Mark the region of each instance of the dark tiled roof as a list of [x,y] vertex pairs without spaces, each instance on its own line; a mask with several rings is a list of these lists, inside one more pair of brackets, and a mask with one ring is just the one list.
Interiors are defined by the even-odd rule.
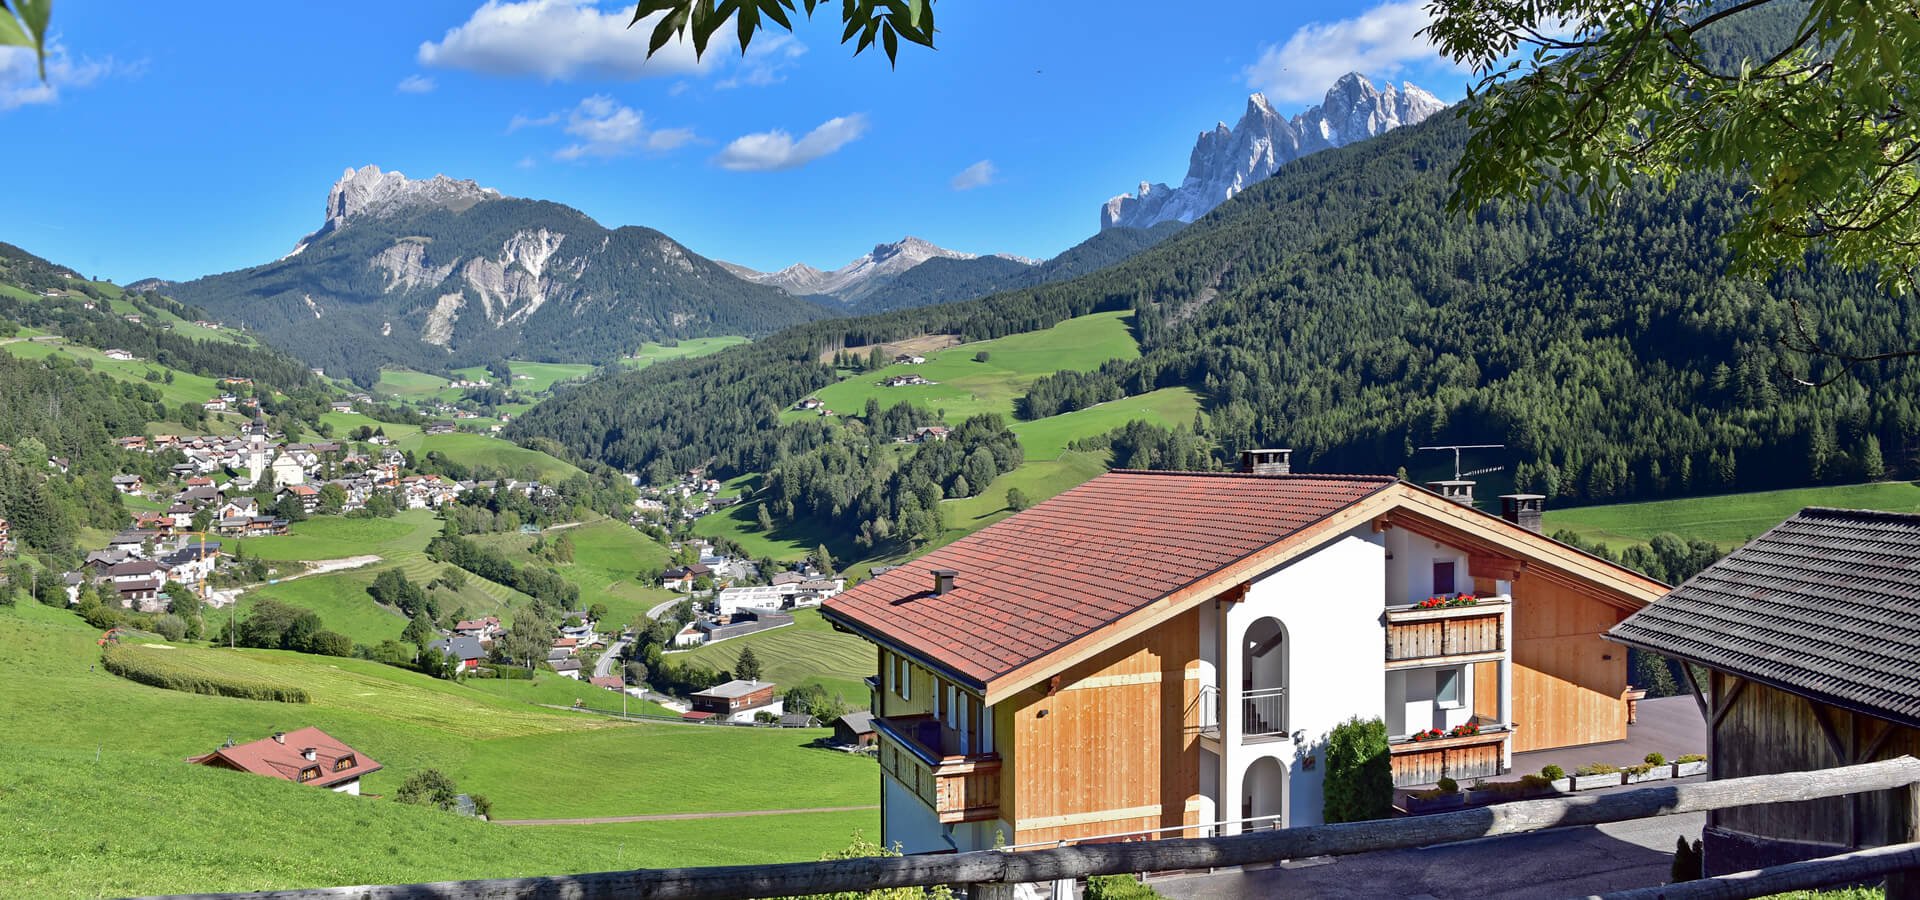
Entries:
[[1609,635],[1623,643],[1696,662],[1846,708],[1920,727],[1920,515],[1809,508],[1745,545],[1614,628]]
[[[1003,676],[1396,483],[1391,476],[1258,476],[1206,473],[1116,471],[1096,478],[1043,503],[878,576],[826,602],[828,613],[977,685]],[[943,595],[932,595],[932,571],[937,569],[957,570],[955,587]]]

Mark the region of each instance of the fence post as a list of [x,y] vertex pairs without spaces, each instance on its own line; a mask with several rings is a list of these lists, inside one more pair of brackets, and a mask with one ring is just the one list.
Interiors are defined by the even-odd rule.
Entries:
[[[1890,843],[1909,843],[1920,842],[1920,785],[1910,785],[1893,792],[1902,799],[1896,805],[1895,823],[1897,827],[1896,834],[1889,835]],[[1920,871],[1909,869],[1887,875],[1885,887],[1886,900],[1920,900]]]

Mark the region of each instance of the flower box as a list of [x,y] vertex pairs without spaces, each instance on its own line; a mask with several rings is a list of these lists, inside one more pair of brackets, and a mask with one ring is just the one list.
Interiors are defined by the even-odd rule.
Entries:
[[1672,766],[1655,766],[1643,772],[1624,771],[1623,782],[1629,785],[1661,780],[1666,780],[1672,777]]
[[1607,787],[1621,786],[1622,782],[1622,774],[1618,772],[1589,775],[1575,775],[1570,777],[1570,786],[1573,791],[1581,791]]
[[1407,810],[1410,814],[1419,815],[1461,809],[1467,805],[1468,798],[1466,792],[1457,791],[1430,797],[1422,797],[1416,794],[1410,794],[1407,798]]
[[1704,775],[1708,773],[1708,765],[1706,761],[1692,761],[1672,764],[1674,778],[1683,778]]
[[1554,791],[1560,793],[1565,793],[1573,791],[1572,780],[1570,777],[1553,780],[1550,783]]

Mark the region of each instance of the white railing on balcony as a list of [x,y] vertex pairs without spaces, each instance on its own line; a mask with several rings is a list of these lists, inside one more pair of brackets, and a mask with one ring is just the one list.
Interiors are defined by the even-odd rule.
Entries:
[[1243,714],[1242,727],[1243,735],[1247,737],[1282,735],[1288,733],[1286,694],[1286,688],[1269,688],[1245,691],[1241,693]]
[[1221,729],[1222,709],[1223,703],[1220,690],[1217,685],[1203,684],[1199,689],[1195,704],[1195,719],[1199,733],[1217,739]]

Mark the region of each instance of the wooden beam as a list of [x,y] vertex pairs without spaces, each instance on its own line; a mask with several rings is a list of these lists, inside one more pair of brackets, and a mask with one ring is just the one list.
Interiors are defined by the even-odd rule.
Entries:
[[1717,730],[1723,720],[1732,709],[1749,682],[1743,678],[1728,677],[1732,680],[1732,686],[1726,693],[1725,698],[1716,698],[1717,708],[1714,712],[1710,725],[1710,730]]
[[1693,674],[1692,665],[1682,660],[1681,667],[1683,677],[1693,697],[1705,723],[1712,724],[1714,720],[1704,692]]
[[1821,704],[1809,699],[1801,698],[1811,709],[1812,715],[1829,743],[1837,764],[1844,765],[1848,763],[1850,754],[1846,751],[1846,743],[1839,734],[1830,717],[1826,708]]
[[1920,843],[1907,843],[1845,853],[1834,856],[1710,878],[1599,895],[1589,900],[1743,900],[1788,892],[1873,881],[1920,867]]
[[[1920,760],[1905,758],[1842,768],[1640,788],[1607,795],[1539,799],[1411,818],[1312,826],[1223,837],[1080,845],[1022,852],[987,851],[781,864],[629,871],[409,885],[362,886],[236,894],[179,895],[175,900],[494,900],[612,900],[709,900],[813,894],[929,885],[1035,883],[1095,875],[1250,865],[1284,860],[1422,846],[1565,827],[1575,827],[1765,803],[1801,801],[1920,785]],[[1900,868],[1920,865],[1920,859],[1900,860]]]

